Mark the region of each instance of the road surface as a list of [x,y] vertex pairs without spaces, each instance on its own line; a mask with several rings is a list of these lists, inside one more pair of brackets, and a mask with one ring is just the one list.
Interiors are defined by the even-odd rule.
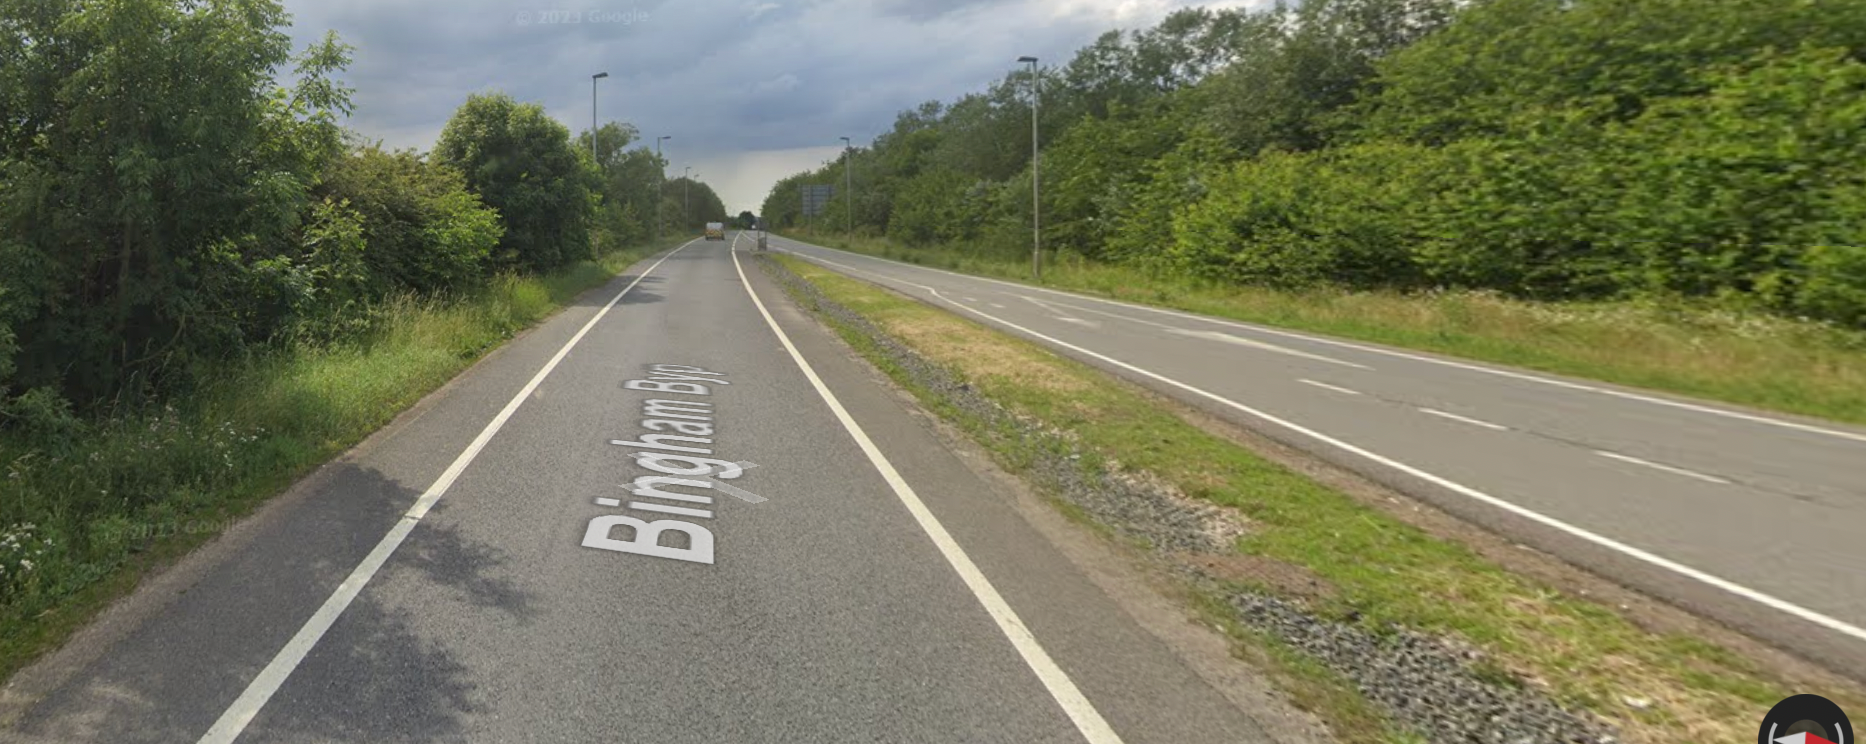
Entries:
[[[1263,742],[1276,725],[1124,601],[1017,509],[1002,485],[970,469],[888,388],[725,244],[693,242],[616,280],[488,357],[371,438],[126,599],[54,655],[16,676],[0,697],[0,738],[32,742],[767,742],[846,741],[1091,742]],[[675,520],[658,556],[625,551],[635,532],[614,519]],[[696,468],[687,478],[646,483],[660,491],[632,495],[624,485]]]
[[1128,304],[895,262],[772,237],[770,246],[883,285],[1051,347],[1400,488],[1472,521],[1858,677],[1866,668],[1866,430],[1549,375]]

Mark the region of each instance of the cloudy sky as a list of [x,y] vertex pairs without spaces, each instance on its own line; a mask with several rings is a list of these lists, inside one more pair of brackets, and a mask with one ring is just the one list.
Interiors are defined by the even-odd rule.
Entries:
[[899,110],[980,90],[1012,68],[1020,55],[1037,55],[1048,63],[1060,63],[1105,30],[1148,27],[1178,6],[1240,6],[1252,3],[1187,0],[619,0],[286,0],[300,47],[332,29],[357,50],[346,79],[357,91],[350,126],[393,147],[429,148],[450,114],[470,93],[501,89],[522,101],[537,102],[577,132],[590,126],[592,73],[608,71],[598,90],[601,119],[634,122],[648,139],[672,134],[664,148],[673,177],[689,166],[723,196],[729,211],[756,210],[775,179],[835,158],[845,135],[862,145],[890,127]]

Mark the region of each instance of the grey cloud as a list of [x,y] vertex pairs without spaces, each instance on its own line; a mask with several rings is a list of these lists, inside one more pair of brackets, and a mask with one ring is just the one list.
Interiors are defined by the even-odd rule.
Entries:
[[884,14],[898,16],[917,21],[926,21],[957,12],[971,9],[1015,4],[1019,0],[881,0],[874,5]]

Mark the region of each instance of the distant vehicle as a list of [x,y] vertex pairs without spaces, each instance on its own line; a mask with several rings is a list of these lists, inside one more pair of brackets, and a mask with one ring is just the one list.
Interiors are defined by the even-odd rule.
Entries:
[[724,224],[719,222],[710,222],[706,224],[705,235],[705,240],[725,240],[725,233]]

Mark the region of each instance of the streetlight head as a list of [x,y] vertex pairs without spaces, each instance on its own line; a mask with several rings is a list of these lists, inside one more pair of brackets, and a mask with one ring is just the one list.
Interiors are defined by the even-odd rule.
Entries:
[[601,72],[593,75],[593,79],[605,78],[609,76],[609,73],[605,72]]
[[1038,62],[1038,58],[1033,56],[1023,56],[1018,59],[1018,62],[1023,63],[1033,63]]

